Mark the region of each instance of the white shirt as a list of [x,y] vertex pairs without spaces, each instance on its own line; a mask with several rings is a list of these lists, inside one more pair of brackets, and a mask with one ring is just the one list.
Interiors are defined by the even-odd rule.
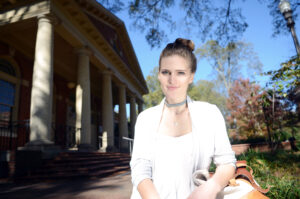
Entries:
[[192,142],[193,136],[193,132],[188,133],[179,137],[174,137],[161,134],[158,134],[156,139],[155,146],[155,151],[153,167],[153,175],[152,173],[153,182],[161,198],[166,199],[187,198],[194,188],[192,180],[193,167],[193,147]]
[[[234,153],[231,148],[227,134],[224,119],[218,108],[214,105],[204,102],[198,102],[192,101],[188,96],[188,106],[192,122],[192,133],[186,135],[192,139],[183,140],[186,137],[181,137],[182,143],[170,142],[165,144],[164,148],[162,148],[163,136],[157,133],[158,128],[161,117],[164,104],[164,100],[157,106],[148,109],[139,114],[135,128],[135,135],[133,152],[131,162],[130,161],[133,189],[131,199],[141,199],[137,189],[138,184],[143,180],[148,178],[152,180],[159,194],[162,199],[170,198],[175,199],[181,199],[187,195],[186,190],[190,192],[195,188],[191,185],[192,173],[199,169],[209,169],[212,159],[217,166],[221,164],[235,164],[236,161]],[[177,151],[176,145],[186,149],[179,150],[182,155],[191,158],[185,158],[190,160],[189,166],[184,164],[185,159],[175,159]],[[178,179],[170,178],[170,174],[175,172],[183,179],[180,183],[185,185],[178,186]],[[168,154],[172,160],[168,161],[163,160]],[[162,174],[162,171],[169,169],[170,173]],[[171,179],[173,179],[172,186],[169,186]],[[174,167],[176,160],[179,163]],[[182,146],[187,144],[189,148]],[[174,150],[165,149],[169,147]],[[161,157],[156,155],[161,153]],[[167,197],[169,196],[176,196],[174,197]]]

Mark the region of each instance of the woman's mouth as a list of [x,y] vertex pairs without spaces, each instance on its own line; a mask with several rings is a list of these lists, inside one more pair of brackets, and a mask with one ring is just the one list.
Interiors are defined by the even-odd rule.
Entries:
[[175,86],[167,86],[168,91],[169,90],[174,90],[178,88]]

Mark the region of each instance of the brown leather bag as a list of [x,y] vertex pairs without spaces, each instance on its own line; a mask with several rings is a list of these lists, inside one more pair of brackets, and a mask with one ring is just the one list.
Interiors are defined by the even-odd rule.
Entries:
[[[269,198],[263,194],[266,194],[269,190],[269,188],[265,189],[264,189],[258,185],[258,183],[254,180],[252,168],[248,166],[246,160],[236,161],[236,170],[234,178],[230,180],[227,187],[225,187],[223,191],[218,194],[217,199],[225,198],[226,199],[267,199]],[[210,178],[214,173],[210,173],[209,174],[207,170],[198,170],[194,172],[193,177],[194,185],[199,186]]]
[[240,181],[241,180],[251,185],[254,189],[250,192],[243,196],[241,199],[268,199],[268,197],[263,194],[266,194],[269,190],[269,188],[265,189],[264,189],[258,185],[253,176],[253,171],[251,167],[247,165],[247,161],[243,160],[241,160],[236,162],[236,170],[235,177],[229,181],[229,186],[238,186],[237,180],[238,181]]

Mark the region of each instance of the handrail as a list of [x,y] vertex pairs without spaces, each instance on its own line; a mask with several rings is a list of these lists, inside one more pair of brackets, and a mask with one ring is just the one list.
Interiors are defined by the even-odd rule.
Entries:
[[113,143],[117,144],[115,143],[118,142],[118,147],[121,152],[122,149],[121,148],[122,144],[121,143],[125,141],[129,143],[128,149],[129,147],[129,151],[130,155],[132,153],[133,139],[128,137],[123,136],[122,138],[109,136],[108,137],[98,136],[99,140],[99,149],[102,147],[100,146],[103,140],[103,138],[108,140],[109,139],[114,139],[112,140],[117,141]]
[[130,141],[133,141],[134,139],[128,137],[124,137],[123,135],[122,139]]
[[122,139],[125,140],[129,141],[129,150],[130,154],[132,154],[132,150],[134,139],[128,137],[124,137],[123,135]]

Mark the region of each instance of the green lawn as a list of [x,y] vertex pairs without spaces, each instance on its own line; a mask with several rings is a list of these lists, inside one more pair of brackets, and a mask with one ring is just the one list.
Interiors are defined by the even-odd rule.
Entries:
[[273,198],[289,198],[291,199],[300,198],[300,151],[296,152],[284,151],[278,151],[274,153],[269,152],[265,153],[252,151],[250,151],[237,157],[238,160],[247,160],[248,165],[252,167],[254,174],[255,179],[263,188],[267,188],[267,186],[270,186],[270,190],[267,194],[268,197]]

